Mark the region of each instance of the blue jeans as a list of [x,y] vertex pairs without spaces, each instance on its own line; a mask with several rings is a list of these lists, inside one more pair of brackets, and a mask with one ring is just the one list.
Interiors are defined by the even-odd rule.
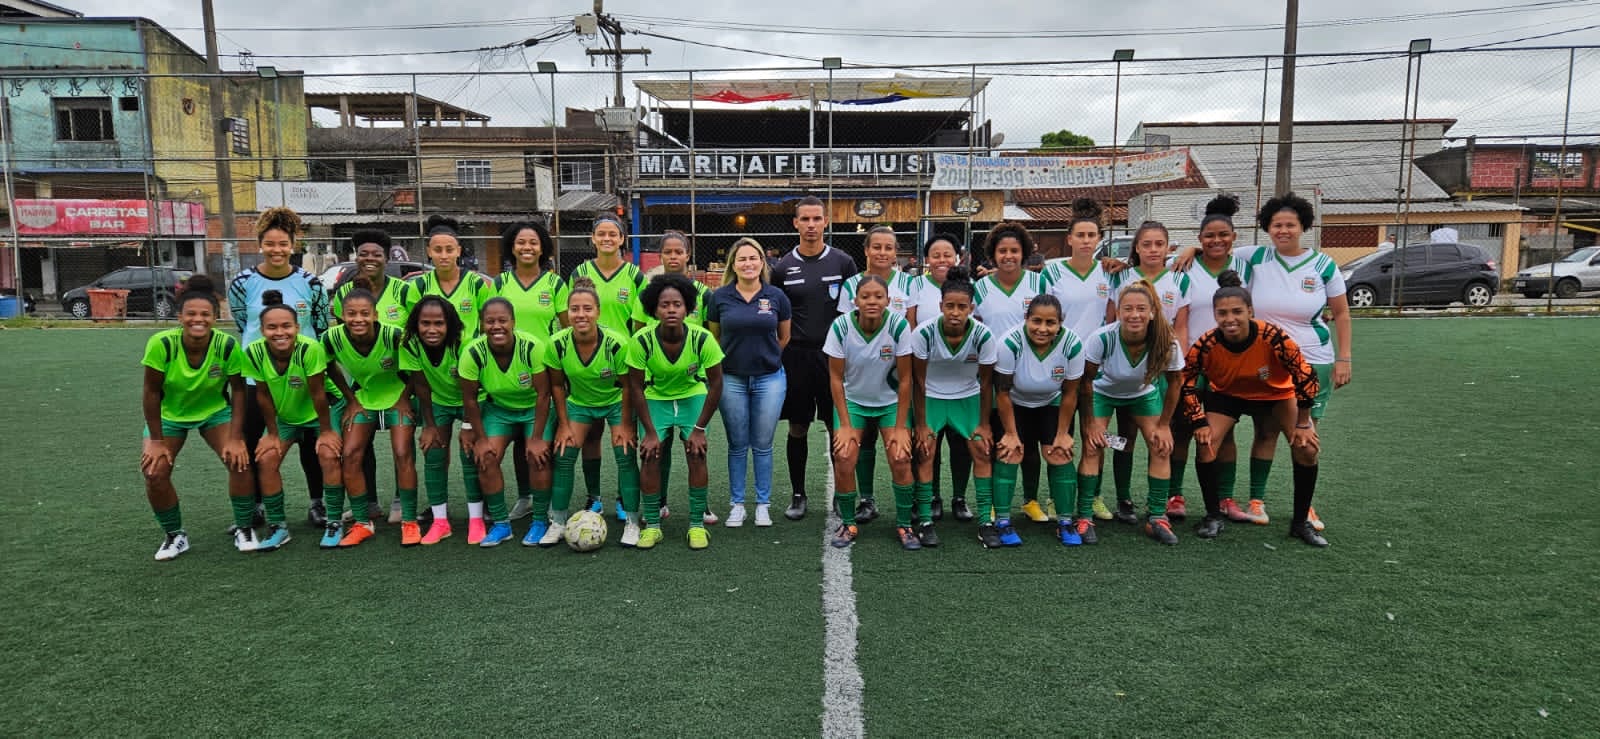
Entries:
[[724,375],[719,410],[727,433],[729,448],[728,462],[731,504],[738,505],[744,504],[749,453],[754,452],[756,504],[770,503],[773,469],[773,444],[787,389],[786,375],[781,368],[774,373],[761,376]]

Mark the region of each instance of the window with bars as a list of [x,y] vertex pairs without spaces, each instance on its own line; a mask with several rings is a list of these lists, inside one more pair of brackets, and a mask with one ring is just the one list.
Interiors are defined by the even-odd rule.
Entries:
[[56,99],[54,105],[56,120],[56,139],[62,141],[107,141],[115,139],[114,134],[111,99],[106,97],[96,98],[78,98]]
[[492,180],[492,166],[490,160],[456,160],[457,186],[467,188],[487,188],[491,186]]
[[583,162],[561,162],[560,187],[562,191],[593,191],[596,165],[592,162]]
[[1581,176],[1582,166],[1582,152],[1538,151],[1534,153],[1533,170],[1535,178],[1554,178],[1569,179]]

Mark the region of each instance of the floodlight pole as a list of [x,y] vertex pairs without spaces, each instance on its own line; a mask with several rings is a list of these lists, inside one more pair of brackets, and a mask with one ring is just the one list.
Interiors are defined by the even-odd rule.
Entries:
[[1566,88],[1561,149],[1556,166],[1557,189],[1552,224],[1552,248],[1546,295],[1547,303],[1547,313],[1552,313],[1555,287],[1555,257],[1561,226],[1561,209],[1564,193],[1564,180],[1563,169],[1566,165],[1572,96],[1573,77],[1575,62],[1575,49],[1569,46],[1569,64]]

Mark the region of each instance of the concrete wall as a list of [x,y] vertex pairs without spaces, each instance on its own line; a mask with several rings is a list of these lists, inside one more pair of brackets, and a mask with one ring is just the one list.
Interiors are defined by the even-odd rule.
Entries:
[[[144,110],[147,100],[136,76],[87,77],[70,73],[74,69],[139,71],[142,66],[140,38],[135,22],[83,21],[0,24],[0,41],[23,45],[0,46],[0,69],[5,73],[4,93],[8,110],[7,135],[11,137],[17,169],[41,174],[98,171],[140,172],[149,167]],[[113,140],[104,141],[57,141],[55,100],[102,99],[110,106]],[[132,110],[123,110],[123,98],[128,98]]]
[[522,151],[488,150],[480,146],[464,146],[456,147],[436,145],[424,146],[421,167],[421,184],[425,187],[453,187],[457,185],[457,160],[488,160],[491,164],[491,175],[490,188],[527,188],[525,158]]

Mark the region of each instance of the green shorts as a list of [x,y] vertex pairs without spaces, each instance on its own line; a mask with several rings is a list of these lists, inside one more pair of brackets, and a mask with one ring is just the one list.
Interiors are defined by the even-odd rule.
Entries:
[[499,406],[489,400],[480,404],[484,435],[488,437],[529,437],[533,435],[536,409],[532,407],[524,409],[510,409]]
[[608,405],[595,407],[578,405],[573,403],[569,400],[566,405],[566,412],[569,422],[590,425],[603,421],[614,427],[621,424],[622,412],[622,406],[621,402]]
[[[898,404],[878,407],[864,406],[847,400],[846,404],[851,426],[856,429],[864,429],[868,424],[869,420],[875,420],[879,429],[896,427]],[[835,426],[839,426],[839,420],[835,411],[834,421]]]
[[1096,392],[1093,397],[1094,414],[1096,418],[1108,418],[1114,415],[1115,410],[1119,408],[1128,408],[1135,417],[1160,417],[1163,407],[1163,395],[1159,387],[1144,395],[1137,398],[1126,399],[1109,397]]
[[[225,406],[223,409],[202,420],[186,422],[172,421],[163,417],[161,423],[163,437],[179,437],[186,438],[189,430],[198,430],[204,432],[216,427],[230,423],[232,419],[231,406]],[[150,437],[149,428],[144,428],[142,434],[145,439]]]
[[1328,402],[1331,398],[1334,386],[1333,373],[1334,364],[1315,364],[1312,365],[1319,382],[1319,391],[1314,399],[1310,414],[1312,419],[1317,420],[1322,419]]
[[379,411],[370,409],[365,409],[355,414],[352,420],[352,424],[376,424],[381,416],[386,426],[415,426],[417,411],[417,403],[414,398],[409,402],[410,416],[402,417],[398,410],[394,408]]
[[432,408],[433,422],[435,426],[446,427],[456,422],[466,422],[465,407],[445,405],[433,403]]
[[[313,437],[320,434],[320,424],[314,420],[305,424],[299,424],[287,423],[280,418],[277,423],[278,429],[278,438],[283,441],[299,438],[300,435],[309,431]],[[346,405],[341,401],[330,408],[330,417],[332,429],[336,434],[341,434],[341,428],[338,422]]]
[[[647,400],[647,408],[658,439],[667,439],[674,430],[678,432],[675,437],[686,439],[697,423],[705,402],[706,395],[702,394],[676,400]],[[639,433],[643,435],[643,426],[639,425]]]
[[944,428],[950,429],[964,439],[971,439],[980,424],[980,399],[975,395],[961,399],[941,399],[929,397],[925,399],[925,409],[927,416],[926,426],[937,435]]

